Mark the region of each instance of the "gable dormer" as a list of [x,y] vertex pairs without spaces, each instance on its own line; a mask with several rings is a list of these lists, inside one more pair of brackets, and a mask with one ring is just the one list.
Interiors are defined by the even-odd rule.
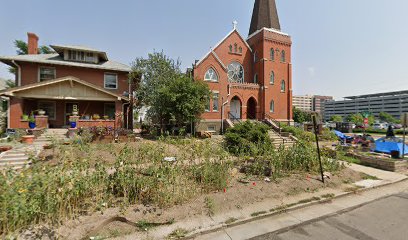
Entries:
[[86,63],[97,64],[108,61],[108,58],[106,52],[101,51],[87,47],[82,46],[78,46],[56,45],[51,45],[52,48],[66,61],[79,62]]

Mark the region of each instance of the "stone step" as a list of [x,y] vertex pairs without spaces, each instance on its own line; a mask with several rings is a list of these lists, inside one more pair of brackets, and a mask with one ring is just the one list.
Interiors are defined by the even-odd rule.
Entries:
[[0,170],[1,168],[14,167],[16,166],[23,167],[27,165],[29,165],[32,163],[30,162],[26,161],[28,162],[20,162],[10,163],[4,162],[0,162]]
[[29,159],[29,157],[27,156],[16,156],[18,157],[12,156],[3,156],[0,158],[0,162],[3,161],[25,161]]
[[9,152],[5,152],[2,157],[6,156],[9,157],[19,157],[27,155],[23,152],[17,153]]

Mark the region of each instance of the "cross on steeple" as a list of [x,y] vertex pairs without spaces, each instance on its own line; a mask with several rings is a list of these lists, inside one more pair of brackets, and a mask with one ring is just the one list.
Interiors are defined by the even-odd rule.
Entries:
[[281,29],[275,0],[255,0],[252,18],[250,28],[249,35],[263,28],[272,28],[277,30]]

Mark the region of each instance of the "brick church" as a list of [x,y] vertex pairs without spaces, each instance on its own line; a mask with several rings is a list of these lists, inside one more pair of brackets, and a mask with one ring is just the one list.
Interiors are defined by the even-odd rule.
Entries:
[[195,63],[193,73],[194,79],[207,82],[212,93],[212,98],[208,100],[202,120],[197,130],[218,132],[238,121],[245,120],[268,120],[276,122],[292,122],[292,76],[291,53],[291,36],[281,31],[276,4],[275,0],[255,0],[252,18],[248,37],[244,38],[237,30],[237,23],[235,22],[232,30],[200,60]]

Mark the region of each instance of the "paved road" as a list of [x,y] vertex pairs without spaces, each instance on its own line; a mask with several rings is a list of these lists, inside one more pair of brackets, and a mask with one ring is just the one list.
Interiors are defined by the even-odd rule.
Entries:
[[369,203],[358,208],[354,209],[325,218],[316,220],[296,227],[289,230],[281,230],[252,238],[252,240],[310,240],[314,239],[343,240],[353,240],[357,239],[364,240],[404,240],[408,239],[408,190],[397,194]]

